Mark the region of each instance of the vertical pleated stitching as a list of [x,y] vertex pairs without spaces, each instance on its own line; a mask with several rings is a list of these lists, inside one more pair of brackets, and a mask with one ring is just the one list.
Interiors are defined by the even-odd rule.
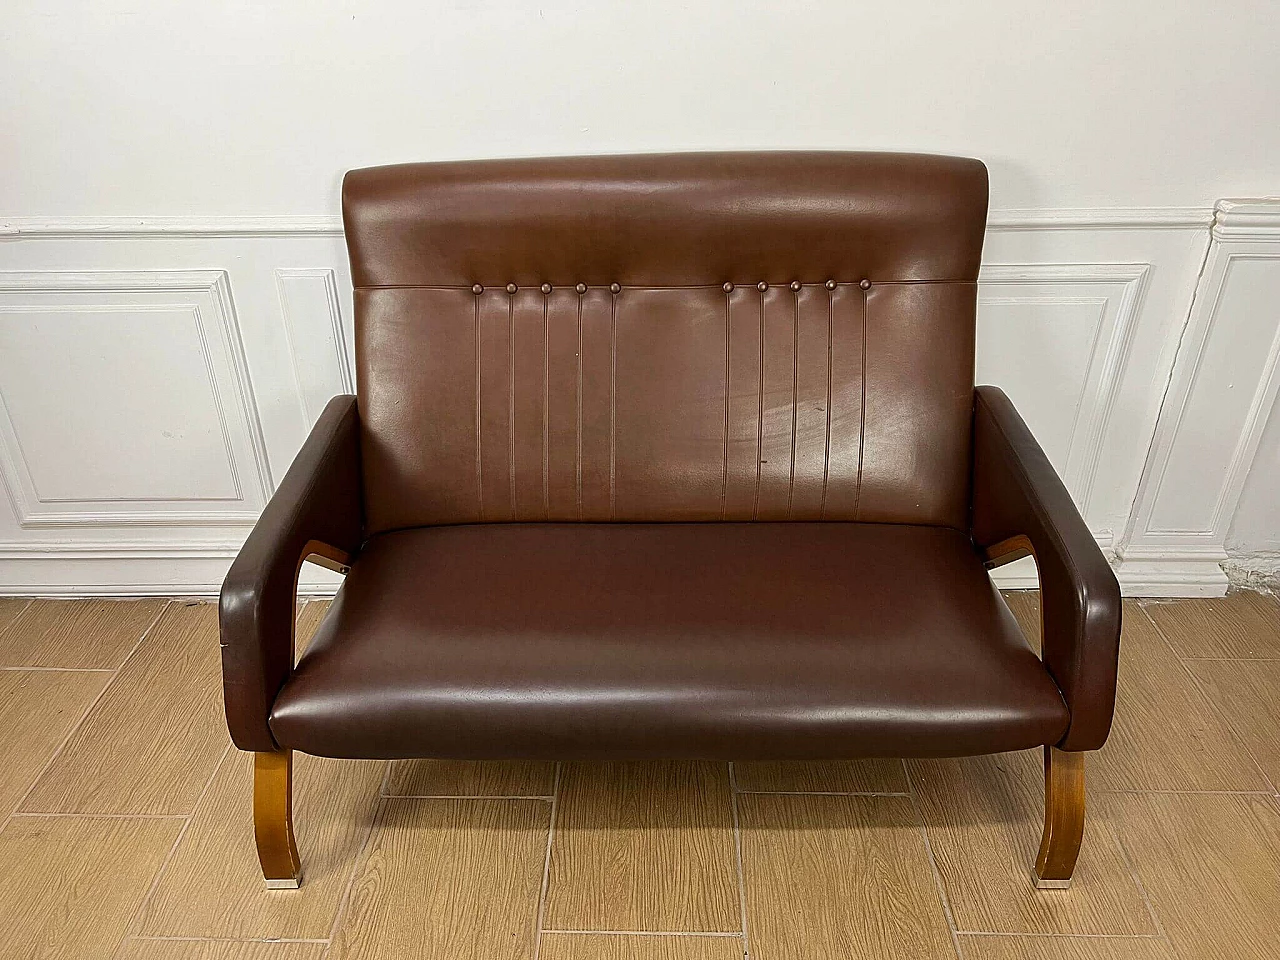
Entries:
[[765,293],[762,289],[758,294],[759,318],[758,399],[756,423],[757,427],[757,436],[755,462],[755,490],[751,520],[758,520],[761,479],[761,463],[763,451],[764,397],[765,375]]
[[823,471],[819,519],[826,520],[827,499],[831,446],[832,409],[832,371],[834,290],[828,287],[827,294],[826,366],[825,434],[823,456]]
[[862,288],[861,306],[861,336],[860,417],[858,437],[857,476],[854,504],[853,517],[856,522],[860,518],[862,480],[866,429],[867,379],[867,343],[868,313],[868,291]]
[[613,521],[616,511],[616,366],[617,310],[618,292],[612,292],[610,304],[610,374],[609,397],[610,405],[609,428],[609,519]]
[[787,519],[791,520],[794,501],[795,467],[796,461],[798,401],[799,371],[799,291],[792,290],[792,376],[790,465],[789,463]]
[[482,377],[480,311],[480,297],[477,293],[473,298],[473,321],[475,380],[475,464],[478,520],[484,521],[482,433],[481,425],[482,417]]

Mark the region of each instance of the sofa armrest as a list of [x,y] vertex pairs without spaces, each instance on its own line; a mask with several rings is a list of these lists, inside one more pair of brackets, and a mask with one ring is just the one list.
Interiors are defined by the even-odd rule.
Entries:
[[1063,695],[1072,717],[1067,731],[1057,746],[1065,750],[1089,750],[1101,747],[1108,736],[1114,709],[1122,607],[1118,581],[1060,479],[1007,396],[997,387],[980,386],[975,393],[972,536],[992,567],[1028,555],[1034,555],[1040,576],[1043,660]]
[[356,398],[340,395],[329,402],[229,570],[221,590],[219,615],[226,715],[232,739],[240,749],[255,751],[277,750],[267,719],[278,691],[292,669],[297,577],[303,560],[314,556],[327,566],[343,568],[358,551],[362,540],[362,521],[359,440]]

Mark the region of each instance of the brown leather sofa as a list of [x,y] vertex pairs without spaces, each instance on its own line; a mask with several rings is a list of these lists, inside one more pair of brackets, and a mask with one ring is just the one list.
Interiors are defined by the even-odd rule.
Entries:
[[[230,570],[220,600],[226,711],[234,743],[257,754],[254,809],[259,854],[269,886],[297,886],[300,871],[290,818],[290,751],[349,758],[820,758],[956,756],[1045,747],[1047,823],[1035,877],[1042,887],[1068,884],[1083,829],[1083,753],[1104,744],[1113,714],[1121,608],[1118,584],[1056,473],[1002,391],[974,385],[975,296],[987,203],[987,170],[976,160],[910,155],[841,153],[737,153],[418,164],[351,171],[343,184],[343,210],[355,292],[357,395],[332,399]],[[1042,581],[1043,657],[1032,652],[985,570],[1032,553]],[[312,642],[295,666],[293,636],[297,571],[308,557],[340,568],[348,576]]]

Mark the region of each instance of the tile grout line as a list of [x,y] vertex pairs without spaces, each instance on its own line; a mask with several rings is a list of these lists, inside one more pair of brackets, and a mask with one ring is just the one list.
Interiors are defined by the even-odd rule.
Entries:
[[957,931],[959,937],[1002,937],[1023,939],[1102,940],[1119,940],[1123,941],[1142,940],[1165,940],[1163,934],[1102,934],[1047,932],[979,931]]
[[543,871],[535,919],[535,930],[533,960],[539,960],[549,882],[550,868],[558,808],[562,770],[562,762],[557,762],[555,768],[551,805],[549,813],[549,823]]
[[213,768],[178,832],[170,848],[156,872],[148,889],[131,918],[124,934],[113,952],[113,956],[118,956],[130,939],[134,937],[145,913],[159,887],[160,882],[168,868],[195,815],[223,764],[233,748],[233,744],[228,742],[223,753]]
[[9,815],[13,818],[31,818],[36,819],[59,818],[129,820],[186,820],[190,814],[137,814],[58,812],[32,812],[16,811]]
[[1178,665],[1191,682],[1192,686],[1223,724],[1226,731],[1230,738],[1247,756],[1264,783],[1269,786],[1273,794],[1280,790],[1280,785],[1272,781],[1255,756],[1253,752],[1238,734],[1226,711],[1206,692],[1199,679],[1178,654],[1177,649],[1144,606],[1139,603],[1139,609],[1164,643]]
[[743,851],[739,799],[735,763],[729,760],[728,767],[735,860],[739,891],[741,926],[741,944],[744,960],[750,960],[750,947],[748,933],[747,906],[745,887],[745,875],[743,865]]
[[137,641],[115,669],[111,678],[90,702],[46,762],[35,775],[28,787],[0,823],[0,831],[7,827],[13,814],[18,813],[38,784],[48,772],[72,738],[104,697],[118,677],[118,673],[130,660],[158,622],[170,605],[171,600],[161,605],[155,617],[141,633]]
[[600,930],[545,929],[543,933],[555,935],[600,936],[640,936],[663,937],[673,936],[680,937],[709,938],[740,938],[742,933],[733,931],[654,931]]
[[322,957],[329,956],[338,933],[349,909],[360,870],[364,863],[366,854],[379,824],[387,808],[384,792],[390,781],[394,761],[386,760],[384,772],[367,832],[361,844],[351,868],[331,927],[326,947],[322,952]]
[[935,891],[939,897],[957,960],[964,960],[964,953],[960,943],[959,933],[927,830],[926,821],[912,785],[910,772],[905,757],[901,762],[908,789],[910,802],[919,824],[919,828],[935,885]]
[[777,790],[747,790],[739,789],[735,791],[740,795],[793,796],[823,796],[856,797],[907,797],[911,795],[907,792],[875,791],[799,791]]
[[195,937],[173,936],[143,936],[139,935],[129,938],[135,941],[172,942],[185,943],[216,943],[249,944],[265,943],[274,944],[280,943],[285,944],[295,943],[302,944],[327,944],[328,940],[312,938],[277,938]]
[[1140,893],[1159,937],[1167,940],[1167,934],[1139,872],[1119,834],[1109,822],[1103,825],[1118,849],[1125,866]]
[[381,794],[381,799],[392,800],[474,800],[497,801],[528,801],[555,802],[555,797],[547,795],[470,795],[464,794],[424,795]]
[[25,666],[11,666],[0,666],[0,672],[51,672],[74,673],[116,673],[119,668],[77,668],[42,666],[29,665]]

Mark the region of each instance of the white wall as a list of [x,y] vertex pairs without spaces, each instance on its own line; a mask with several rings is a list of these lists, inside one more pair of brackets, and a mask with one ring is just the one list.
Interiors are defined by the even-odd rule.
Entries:
[[[1259,469],[1245,482],[1274,393],[1267,362],[1277,320],[1266,304],[1280,283],[1276,206],[1224,207],[1211,234],[1217,200],[1280,195],[1280,20],[1270,3],[1125,3],[790,3],[456,2],[164,4],[52,0],[6,9],[0,33],[0,428],[0,591],[210,591],[328,395],[350,389],[350,294],[336,206],[341,173],[350,166],[414,159],[714,148],[881,148],[981,156],[992,172],[992,219],[981,289],[979,378],[1008,388],[1064,476],[1130,592],[1218,592],[1228,545],[1238,561],[1280,543],[1280,507]],[[1260,446],[1267,463],[1280,465],[1280,427]]]

